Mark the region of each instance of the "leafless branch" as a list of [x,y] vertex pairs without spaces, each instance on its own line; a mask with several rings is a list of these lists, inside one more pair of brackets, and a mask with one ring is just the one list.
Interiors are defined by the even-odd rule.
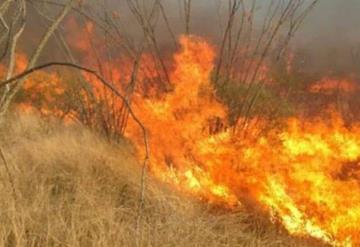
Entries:
[[[148,164],[150,156],[150,151],[149,147],[147,130],[140,120],[136,115],[132,109],[129,102],[126,97],[121,94],[113,85],[104,78],[96,71],[73,63],[63,62],[53,62],[33,67],[11,78],[4,81],[0,82],[0,88],[1,88],[12,83],[16,83],[20,79],[24,78],[37,71],[52,67],[66,67],[76,69],[92,75],[97,79],[108,89],[121,99],[124,104],[127,108],[129,114],[142,131],[145,150],[145,156],[143,160],[142,172],[141,179],[140,183],[141,183],[140,195],[137,220],[136,224],[137,232],[141,233],[142,229],[142,213],[144,205],[145,199],[146,176],[147,172]],[[141,242],[141,238],[137,240]]]
[[[34,66],[38,60],[44,48],[47,44],[49,39],[57,29],[61,22],[65,17],[71,9],[74,0],[70,0],[61,12],[47,30],[39,43],[32,56],[27,67],[30,68]],[[20,81],[16,82],[12,88],[6,88],[4,93],[0,107],[0,121],[2,120],[8,109],[14,97],[18,92],[21,88],[26,77],[25,77]],[[27,2],[23,1],[23,7],[25,10],[26,3]],[[24,24],[20,30],[20,36],[23,29],[25,24]],[[12,51],[12,56],[15,56],[15,50]],[[14,66],[13,64],[10,68],[10,71]]]

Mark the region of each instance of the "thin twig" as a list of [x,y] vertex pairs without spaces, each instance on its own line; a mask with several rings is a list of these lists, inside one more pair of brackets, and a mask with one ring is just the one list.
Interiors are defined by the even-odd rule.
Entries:
[[[62,21],[69,12],[71,10],[72,4],[75,0],[69,0],[66,5],[63,9],[55,19],[53,23],[52,23],[44,34],[34,52],[27,66],[28,69],[34,66],[38,60],[48,42],[50,38],[57,29]],[[12,101],[15,96],[20,90],[26,77],[23,77],[22,80],[16,82],[12,88],[7,90],[4,93],[0,108],[0,121],[2,121],[4,116],[6,113]],[[23,0],[23,9],[26,9],[26,4],[25,0]]]
[[[103,84],[107,88],[112,91],[115,95],[121,99],[127,108],[130,115],[142,131],[145,151],[145,155],[143,161],[142,171],[140,185],[140,194],[138,211],[138,215],[136,223],[136,229],[138,236],[142,236],[141,235],[142,229],[142,213],[144,205],[145,199],[146,173],[147,174],[148,163],[150,158],[150,151],[148,141],[148,136],[147,131],[145,127],[133,111],[126,97],[119,93],[119,91],[110,83],[99,74],[95,70],[78,65],[73,63],[63,62],[52,62],[37,66],[36,66],[21,73],[7,80],[0,82],[0,88],[15,82],[35,72],[46,68],[55,67],[67,67],[79,70],[91,74]],[[139,239],[141,242],[141,237]]]

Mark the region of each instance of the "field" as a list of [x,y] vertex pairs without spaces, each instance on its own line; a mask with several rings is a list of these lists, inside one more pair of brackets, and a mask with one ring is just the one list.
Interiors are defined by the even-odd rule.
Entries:
[[[32,116],[13,116],[1,130],[1,144],[10,173],[5,172],[5,165],[1,164],[1,182],[0,186],[1,202],[0,246],[135,246],[137,234],[135,229],[139,196],[140,167],[135,158],[133,149],[125,140],[120,144],[111,143],[88,130],[78,126],[64,126],[58,122],[46,122]],[[302,246],[321,246],[314,241],[291,237],[278,225],[270,223],[265,216],[240,210],[223,211],[180,194],[164,185],[149,178],[143,215],[144,220],[141,246]],[[11,173],[11,179],[7,176]]]

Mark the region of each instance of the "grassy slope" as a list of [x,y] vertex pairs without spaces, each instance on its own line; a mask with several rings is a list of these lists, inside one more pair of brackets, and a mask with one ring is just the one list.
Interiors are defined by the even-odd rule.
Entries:
[[[139,189],[140,171],[129,145],[123,144],[110,144],[90,132],[79,127],[65,127],[55,123],[46,123],[32,117],[13,117],[0,131],[0,143],[7,158],[14,182],[17,198],[12,195],[12,191],[4,165],[0,162],[0,246],[135,246],[135,227]],[[164,186],[149,180],[144,215],[144,238],[142,246],[296,246],[311,246],[309,241],[297,239],[287,236],[284,232],[261,217],[242,212],[215,213],[213,208],[179,195]]]

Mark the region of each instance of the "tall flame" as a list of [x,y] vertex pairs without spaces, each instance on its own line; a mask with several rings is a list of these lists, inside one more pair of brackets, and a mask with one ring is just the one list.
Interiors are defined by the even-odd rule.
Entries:
[[[261,209],[269,213],[274,221],[280,222],[293,235],[314,237],[336,246],[353,246],[360,245],[360,148],[360,123],[345,125],[341,118],[333,111],[329,119],[306,119],[294,118],[284,120],[283,126],[269,131],[260,138],[235,134],[227,128],[228,110],[215,96],[211,80],[216,53],[214,48],[203,39],[192,36],[181,36],[180,41],[181,48],[173,57],[173,68],[169,76],[174,87],[173,91],[160,97],[144,97],[141,93],[135,94],[132,100],[133,109],[149,131],[149,143],[151,151],[150,166],[152,174],[160,180],[175,186],[180,191],[197,197],[205,201],[222,205],[227,208],[244,205],[259,205]],[[25,84],[25,90],[30,90],[37,94],[45,91],[45,98],[50,102],[67,88],[60,85],[61,81],[55,74],[40,72],[34,77],[29,78]],[[118,61],[117,65],[104,63],[103,68],[109,78],[115,81],[129,81],[132,64],[123,60]],[[344,91],[353,90],[353,86],[346,82],[336,83],[327,81],[313,85],[312,92],[334,89],[335,85]],[[136,124],[130,121],[126,133],[141,151],[143,143],[142,135]],[[87,80],[93,83],[95,94],[100,98],[106,92],[92,76],[84,76]],[[252,125],[249,133],[255,132],[266,125],[266,120],[255,119],[256,125]],[[26,59],[21,58],[17,67],[21,68],[26,66]],[[147,66],[150,75],[155,81],[157,73]],[[80,50],[88,48],[88,43],[78,44]],[[126,69],[121,73],[115,69],[120,64]],[[47,86],[40,86],[38,80],[49,82]],[[92,33],[92,25],[86,25],[87,32]],[[140,73],[137,80],[142,81],[146,76]],[[40,109],[47,114],[46,103]],[[0,65],[0,74],[4,74],[4,68]],[[145,53],[143,60],[151,60]],[[49,89],[52,93],[46,94]]]
[[[151,160],[151,171],[156,177],[175,186],[180,190],[208,201],[231,207],[237,205],[246,198],[250,198],[271,214],[274,220],[280,221],[291,234],[302,236],[312,236],[334,245],[350,246],[360,244],[360,184],[360,124],[356,123],[349,127],[345,125],[339,116],[335,113],[327,120],[311,119],[294,119],[284,120],[286,127],[271,131],[260,138],[256,139],[235,135],[226,128],[224,123],[227,116],[227,109],[216,100],[210,79],[215,57],[214,48],[201,38],[184,36],[180,38],[181,49],[174,57],[175,65],[171,75],[175,90],[161,99],[144,99],[138,96],[134,102],[134,110],[142,119],[150,134]],[[131,122],[127,131],[138,146],[142,145],[141,134]]]
[[[134,105],[135,110],[143,120],[145,125],[149,126],[150,138],[152,171],[163,180],[177,185],[182,190],[193,193],[212,201],[222,198],[226,198],[225,202],[233,203],[237,198],[229,192],[228,188],[217,181],[212,175],[212,166],[219,161],[205,162],[209,157],[207,145],[216,144],[220,139],[209,134],[209,121],[227,116],[223,106],[213,98],[213,89],[209,82],[215,56],[214,49],[203,40],[194,37],[190,38],[183,37],[179,40],[183,50],[174,56],[175,68],[171,76],[175,88],[173,93],[167,95],[161,100],[144,99],[140,97],[135,100]],[[136,140],[141,145],[141,136],[136,127],[130,124],[128,134]],[[226,140],[229,136],[225,133],[222,138]]]

